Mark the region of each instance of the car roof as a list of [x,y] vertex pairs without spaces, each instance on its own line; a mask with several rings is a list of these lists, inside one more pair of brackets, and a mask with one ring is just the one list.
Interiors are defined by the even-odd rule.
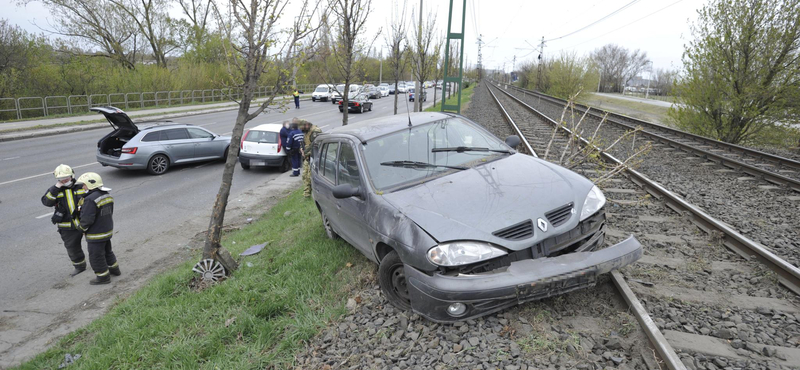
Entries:
[[334,128],[327,133],[331,135],[338,134],[351,135],[357,138],[362,142],[366,142],[372,139],[407,128],[410,120],[412,125],[419,125],[450,118],[458,116],[450,113],[432,112],[420,112],[407,115],[396,115],[371,119]]
[[249,130],[266,131],[276,132],[280,132],[282,125],[280,124],[262,124],[249,129]]
[[192,124],[177,123],[165,122],[147,122],[143,124],[149,125],[141,128],[141,131],[150,130],[148,131],[153,131],[157,129],[178,128],[193,128],[200,127]]

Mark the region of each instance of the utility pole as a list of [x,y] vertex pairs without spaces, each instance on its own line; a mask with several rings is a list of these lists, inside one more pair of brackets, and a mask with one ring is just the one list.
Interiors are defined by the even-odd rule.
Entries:
[[478,61],[477,65],[478,73],[478,80],[480,81],[482,78],[482,53],[481,48],[483,43],[482,38],[482,34],[480,34],[477,39],[478,49]]
[[[421,89],[422,87],[420,81],[415,81],[415,93],[414,112],[418,112],[421,111],[422,103],[422,99],[421,97],[423,93]],[[422,51],[422,41],[423,17],[422,13],[423,5],[423,0],[420,0],[419,16],[418,37],[418,41],[417,50]],[[420,54],[419,61],[418,72],[422,72],[423,65],[422,64],[423,57]],[[419,80],[419,74],[415,80]]]
[[382,81],[382,72],[383,54],[383,48],[381,48],[379,73],[379,86],[381,85]]
[[540,53],[538,57],[537,78],[537,83],[536,90],[542,91],[542,80],[543,68],[544,58],[543,54],[544,46],[544,37],[543,35],[541,40],[540,47]]
[[652,75],[652,61],[649,62],[650,67],[648,73],[648,79],[647,83],[646,94],[645,99],[649,98],[649,94],[650,82]]
[[513,60],[511,75],[511,83],[515,82],[514,81],[514,76],[516,60],[516,55],[514,55]]

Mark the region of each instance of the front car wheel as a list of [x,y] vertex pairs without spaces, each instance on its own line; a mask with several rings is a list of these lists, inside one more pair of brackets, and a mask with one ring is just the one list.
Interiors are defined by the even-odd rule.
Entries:
[[411,303],[406,278],[404,272],[404,265],[396,251],[392,251],[381,260],[378,271],[379,283],[382,292],[389,302],[395,307],[402,310],[411,310]]

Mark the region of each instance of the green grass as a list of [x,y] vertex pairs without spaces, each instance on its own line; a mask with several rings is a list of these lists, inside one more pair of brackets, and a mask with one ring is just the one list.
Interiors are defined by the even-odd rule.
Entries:
[[[474,83],[462,90],[461,107],[461,112],[465,111],[470,101],[475,87]],[[435,112],[440,111],[441,102],[439,98],[441,97],[441,91],[437,89],[437,100],[436,104],[430,107],[425,109],[424,111],[429,112]],[[450,104],[454,105],[457,104],[458,98],[457,94],[453,94],[450,98],[446,100],[446,104]]]
[[[242,258],[240,269],[230,278],[200,291],[190,289],[189,284],[195,274],[190,271],[195,261],[189,261],[153,278],[147,285],[129,297],[116,302],[108,313],[84,328],[71,333],[47,351],[21,365],[20,369],[56,369],[67,352],[83,356],[68,369],[152,369],[175,368],[198,369],[254,369],[291,367],[295,353],[327,323],[345,312],[344,304],[349,290],[358,285],[361,278],[374,267],[352,247],[339,240],[335,241],[327,239],[314,203],[296,191],[277,204],[257,221],[224,237],[223,244],[234,256],[251,245],[269,241],[268,246],[258,255]],[[233,319],[233,323],[226,327],[226,321]],[[284,216],[285,211],[293,211],[289,216]]]
[[612,112],[626,115],[647,121],[667,125],[669,122],[667,114],[669,108],[651,104],[593,94],[589,94],[579,100],[579,102],[597,108]]

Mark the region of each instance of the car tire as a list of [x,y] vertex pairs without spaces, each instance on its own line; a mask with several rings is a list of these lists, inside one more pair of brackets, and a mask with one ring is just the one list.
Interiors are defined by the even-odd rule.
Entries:
[[243,170],[248,170],[250,169],[250,165],[248,164],[246,164],[242,162],[240,162],[240,164]]
[[363,113],[364,111],[363,105],[361,105],[359,109],[359,113]]
[[312,97],[312,102],[316,102],[316,98]]
[[229,147],[225,147],[227,148],[225,149],[222,157],[221,158],[222,161],[225,162],[227,161],[227,159],[229,152]]
[[279,168],[279,171],[283,173],[288,172],[291,168],[291,164],[288,156],[286,157],[285,157]]
[[335,240],[340,238],[338,234],[333,230],[329,220],[324,211],[320,210],[323,226],[325,230],[326,234],[329,239]]
[[154,175],[160,175],[164,174],[168,170],[170,166],[170,162],[168,157],[162,154],[158,154],[152,157],[151,157],[147,164],[147,170],[149,174]]
[[370,105],[368,111],[370,111],[371,113],[372,109],[372,105]]
[[404,265],[396,251],[392,251],[381,260],[378,271],[379,283],[382,292],[389,302],[396,308],[403,310],[411,310],[410,296],[408,291],[407,282],[404,273]]

